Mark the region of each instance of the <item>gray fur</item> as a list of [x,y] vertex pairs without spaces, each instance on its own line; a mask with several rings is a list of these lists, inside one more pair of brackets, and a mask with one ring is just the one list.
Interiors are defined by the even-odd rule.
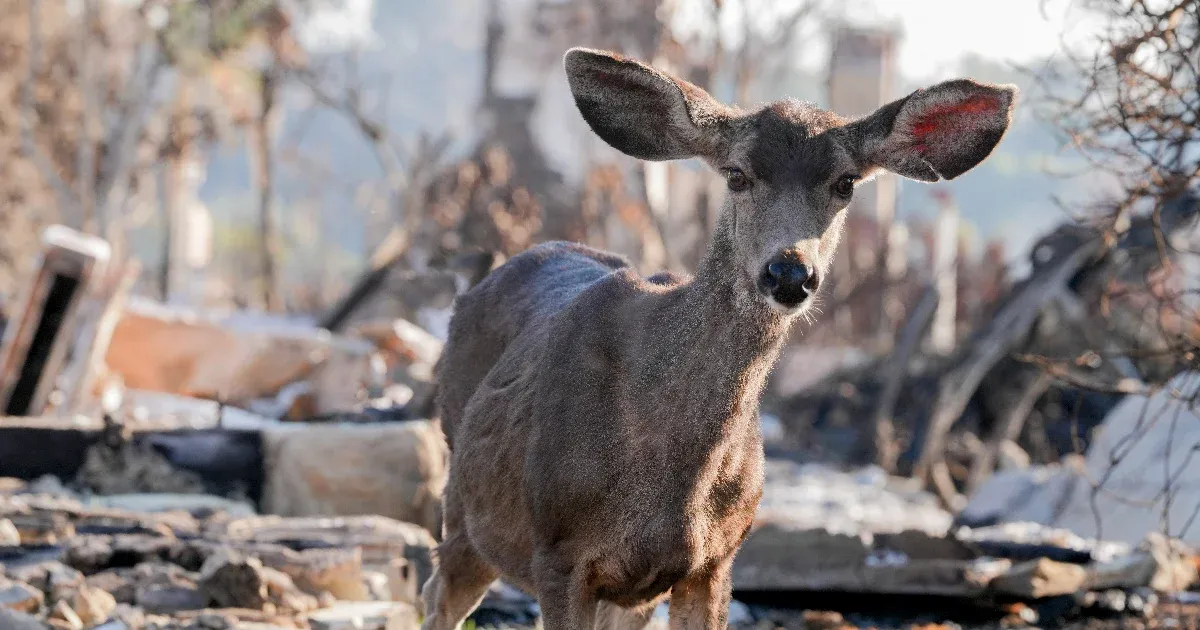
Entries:
[[[719,104],[701,89],[634,61],[608,53],[573,48],[564,63],[581,114],[597,134],[625,153],[654,160],[699,156],[718,170],[741,169],[753,185],[727,195],[708,250],[693,280],[666,273],[643,279],[620,257],[573,243],[546,243],[515,256],[459,299],[438,371],[440,420],[453,450],[438,568],[424,589],[427,629],[455,629],[477,604],[491,581],[499,576],[539,597],[547,630],[644,626],[650,607],[670,593],[672,628],[724,628],[733,556],[751,526],[762,491],[763,459],[757,413],[759,395],[790,325],[812,302],[785,309],[758,290],[755,279],[768,260],[782,254],[804,260],[823,275],[832,261],[848,200],[833,193],[833,184],[846,175],[864,179],[881,166],[923,180],[955,177],[987,157],[1009,120],[1012,90],[967,82],[941,84],[852,123],[808,104],[786,100],[749,113]],[[993,97],[998,90],[1010,98],[975,118],[949,120],[961,136],[930,124],[931,116],[976,94]]]

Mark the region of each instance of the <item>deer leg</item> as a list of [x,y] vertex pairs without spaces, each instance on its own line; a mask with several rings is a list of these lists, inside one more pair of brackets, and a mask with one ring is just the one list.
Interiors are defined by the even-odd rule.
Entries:
[[728,608],[731,598],[731,571],[732,559],[719,564],[709,572],[690,577],[674,585],[671,592],[669,613],[671,630],[705,630],[726,628],[728,623]]
[[597,609],[597,618],[595,626],[596,630],[641,630],[648,626],[655,609],[653,605],[635,609],[627,609],[608,602],[599,602]]
[[582,570],[565,568],[556,560],[540,557],[535,560],[534,568],[538,590],[538,601],[542,614],[542,630],[584,630],[594,628],[596,623],[598,602],[588,584]]
[[438,564],[421,592],[426,616],[421,626],[422,630],[457,630],[461,624],[481,602],[489,586],[498,576],[497,572],[481,558],[462,533],[456,533],[447,536],[437,549]]

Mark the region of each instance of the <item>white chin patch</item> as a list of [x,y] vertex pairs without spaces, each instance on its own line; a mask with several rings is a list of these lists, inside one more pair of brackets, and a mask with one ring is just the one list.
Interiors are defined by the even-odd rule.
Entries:
[[779,303],[773,298],[769,296],[764,296],[771,309],[775,312],[781,315],[792,315],[800,313],[811,300],[806,300],[797,305],[789,307]]

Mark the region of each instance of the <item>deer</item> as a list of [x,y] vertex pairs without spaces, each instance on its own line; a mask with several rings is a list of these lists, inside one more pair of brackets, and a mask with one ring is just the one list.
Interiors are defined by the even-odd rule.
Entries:
[[452,454],[435,569],[423,587],[424,630],[456,629],[474,611],[496,578],[536,596],[546,630],[646,627],[656,606],[667,600],[671,628],[725,628],[734,556],[751,529],[763,489],[765,461],[757,406],[765,383],[793,323],[811,308],[829,270],[855,187],[884,170],[922,183],[955,179],[988,158],[1010,125],[1017,88],[958,78],[921,89],[852,121],[803,101],[782,100],[749,110],[721,103],[701,88],[645,63],[607,51],[572,47],[562,62],[576,107],[591,130],[615,150],[644,161],[700,159],[725,178],[728,190],[701,261],[692,277],[665,271],[643,278],[626,258],[572,242],[544,242],[510,258],[457,300],[437,373],[437,413]]

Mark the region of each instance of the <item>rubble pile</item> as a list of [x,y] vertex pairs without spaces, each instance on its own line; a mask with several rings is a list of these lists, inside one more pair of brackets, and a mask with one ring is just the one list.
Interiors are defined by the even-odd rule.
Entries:
[[236,515],[226,510],[196,505],[184,510],[168,495],[142,495],[140,507],[163,510],[138,512],[95,505],[70,498],[24,493],[0,495],[0,627],[7,629],[27,621],[28,627],[129,629],[311,628],[317,630],[348,628],[397,630],[416,627],[418,616],[418,583],[430,573],[433,537],[421,527],[381,517],[297,518]]

